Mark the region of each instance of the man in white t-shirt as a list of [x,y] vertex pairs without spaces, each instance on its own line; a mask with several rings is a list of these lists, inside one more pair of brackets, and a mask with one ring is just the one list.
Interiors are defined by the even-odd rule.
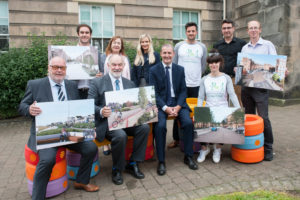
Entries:
[[[187,88],[187,98],[192,97],[197,98],[198,96],[199,89],[201,78],[206,68],[206,64],[207,50],[206,46],[202,43],[198,41],[196,41],[196,37],[198,33],[198,27],[196,23],[192,22],[188,22],[185,26],[186,34],[187,39],[176,44],[174,51],[175,51],[175,55],[173,59],[173,63],[177,64],[184,67],[186,84]],[[177,146],[179,142],[178,129],[175,122],[173,129],[173,137],[174,141],[169,144],[167,147],[172,148]]]

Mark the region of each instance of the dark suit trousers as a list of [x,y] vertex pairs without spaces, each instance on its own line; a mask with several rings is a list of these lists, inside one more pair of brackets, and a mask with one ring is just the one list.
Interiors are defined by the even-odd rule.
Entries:
[[[198,87],[187,87],[187,97],[190,98],[198,98],[198,95],[200,86],[196,86]],[[180,140],[179,135],[179,131],[177,119],[174,120],[173,129],[173,140],[178,141]]]
[[241,92],[243,106],[244,106],[246,115],[247,114],[256,114],[256,109],[259,116],[263,118],[264,122],[264,144],[265,150],[268,150],[272,149],[273,141],[273,136],[271,124],[268,114],[268,104],[269,94],[267,90],[254,88],[244,87]]
[[[38,151],[39,158],[39,162],[36,168],[36,171],[34,176],[33,185],[32,200],[40,200],[45,199],[47,185],[51,175],[52,169],[55,164],[56,158],[57,147],[52,148],[44,149]],[[90,175],[94,158],[98,150],[97,145],[92,141],[83,142],[65,146],[66,147],[77,152],[81,154],[80,166],[78,172],[76,179],[76,182],[86,184],[88,184],[90,179]]]
[[130,160],[133,161],[140,162],[144,161],[147,144],[148,136],[150,129],[148,124],[144,124],[139,126],[116,130],[110,131],[107,134],[108,139],[111,140],[111,147],[113,163],[113,168],[117,169],[121,171],[124,170],[125,166],[125,152],[127,141],[127,136],[132,136],[134,137],[133,146],[133,151]]
[[[186,156],[193,156],[193,124],[191,119],[190,118],[189,114],[190,114],[188,109],[182,108],[179,112],[177,118],[181,124],[181,130],[183,130],[183,137],[184,147],[184,152]],[[165,154],[166,136],[167,130],[166,125],[167,115],[163,110],[159,109],[158,112],[158,121],[155,126],[155,130],[154,133],[155,135],[156,151],[158,159],[161,163],[165,161]]]

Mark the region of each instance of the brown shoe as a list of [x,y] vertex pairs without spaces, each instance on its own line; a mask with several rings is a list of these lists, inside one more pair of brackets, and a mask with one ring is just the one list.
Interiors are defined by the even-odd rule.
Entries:
[[169,143],[167,147],[170,148],[174,148],[178,146],[179,145],[179,141],[173,140],[170,144]]
[[74,184],[74,188],[77,189],[82,189],[88,192],[95,192],[99,190],[99,187],[95,185],[91,184],[87,184],[87,185],[80,183],[75,182]]

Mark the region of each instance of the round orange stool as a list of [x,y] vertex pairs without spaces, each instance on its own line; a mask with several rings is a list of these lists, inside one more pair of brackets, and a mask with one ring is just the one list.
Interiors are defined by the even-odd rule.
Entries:
[[[60,178],[64,176],[66,174],[67,168],[67,164],[66,159],[63,160],[55,164],[52,170],[51,176],[49,181],[55,180]],[[27,162],[26,161],[25,172],[26,170],[26,175],[29,180],[33,181],[34,173],[35,175],[36,165],[33,165]]]
[[232,146],[231,151],[231,156],[233,160],[243,163],[254,163],[261,162],[264,158],[264,148],[263,146],[257,149],[247,149],[249,150],[239,149]]
[[245,120],[244,124],[245,130],[245,136],[251,136],[258,135],[262,133],[264,129],[264,125],[263,120],[260,116],[251,114],[245,114]]

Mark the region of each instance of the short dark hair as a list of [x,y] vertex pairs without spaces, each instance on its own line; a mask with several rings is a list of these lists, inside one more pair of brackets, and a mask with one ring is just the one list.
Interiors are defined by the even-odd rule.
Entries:
[[211,49],[209,52],[207,59],[207,62],[208,64],[220,62],[220,70],[222,69],[224,64],[224,60],[223,56],[219,53],[217,49]]
[[233,21],[229,19],[225,19],[222,21],[222,25],[226,23],[232,24],[232,27],[236,26],[235,25]]
[[197,31],[198,31],[198,27],[196,23],[194,22],[188,22],[187,24],[186,22],[185,29],[186,31],[188,27],[190,27],[195,26]]
[[82,27],[87,27],[92,35],[92,29],[89,25],[85,24],[79,24],[76,29],[78,36],[79,34],[79,32]]

